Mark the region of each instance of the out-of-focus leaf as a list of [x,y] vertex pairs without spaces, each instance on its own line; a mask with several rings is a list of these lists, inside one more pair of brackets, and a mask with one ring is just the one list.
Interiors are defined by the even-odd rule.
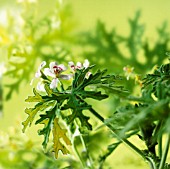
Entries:
[[114,143],[108,146],[107,149],[107,150],[103,155],[99,156],[100,167],[104,166],[103,165],[103,164],[109,155],[111,155],[116,148],[121,144],[121,142],[118,142]]

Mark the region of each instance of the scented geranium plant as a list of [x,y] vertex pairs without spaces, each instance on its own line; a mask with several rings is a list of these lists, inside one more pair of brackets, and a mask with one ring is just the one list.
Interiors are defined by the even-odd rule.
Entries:
[[[156,68],[153,73],[145,75],[143,79],[140,79],[139,85],[141,88],[140,96],[134,96],[120,84],[120,81],[124,82],[133,75],[133,68],[126,67],[123,69],[126,73],[127,77],[107,74],[107,70],[100,70],[94,71],[95,65],[90,65],[87,59],[83,64],[79,62],[76,64],[69,62],[67,68],[65,65],[52,62],[47,66],[45,61],[42,62],[35,75],[34,79],[38,79],[37,89],[33,88],[34,95],[27,98],[25,102],[36,102],[35,106],[32,108],[26,108],[25,113],[29,115],[23,123],[23,131],[35,121],[35,124],[42,124],[43,128],[38,131],[38,135],[44,135],[43,147],[47,150],[53,151],[57,160],[59,151],[61,151],[64,155],[69,154],[69,150],[72,146],[78,156],[83,168],[104,168],[104,164],[108,156],[112,154],[115,149],[122,143],[126,144],[140,156],[149,164],[151,169],[169,169],[170,165],[166,162],[170,140],[170,83],[170,64],[168,63]],[[96,163],[95,159],[90,156],[90,149],[86,147],[85,133],[93,131],[93,119],[95,118],[100,121],[102,125],[109,129],[112,136],[118,140],[107,146],[107,152],[99,155]],[[102,100],[108,99],[110,95],[114,95],[119,98],[120,102],[119,106],[106,118],[104,112],[97,112],[94,108],[92,99],[97,100],[102,103]],[[140,146],[128,141],[131,136],[135,136],[140,140],[145,143],[145,149],[139,149]],[[85,151],[86,158],[80,153],[75,142],[75,136],[79,136]],[[52,139],[53,145],[47,145]],[[139,82],[138,75],[135,75]],[[34,84],[33,80],[30,84]]]

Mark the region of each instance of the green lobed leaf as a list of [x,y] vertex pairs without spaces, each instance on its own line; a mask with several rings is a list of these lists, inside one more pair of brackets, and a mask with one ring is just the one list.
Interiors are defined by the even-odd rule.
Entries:
[[108,95],[104,94],[101,94],[100,90],[99,92],[93,91],[81,91],[78,93],[83,99],[88,98],[90,98],[98,100],[102,100],[108,98]]
[[44,148],[44,150],[47,146],[48,140],[49,142],[49,137],[52,127],[54,120],[56,116],[55,112],[56,110],[56,105],[52,110],[48,111],[46,111],[46,114],[44,114],[40,115],[40,119],[36,121],[35,125],[36,124],[44,124],[44,128],[38,131],[39,136],[40,135],[44,135],[44,140],[42,144]]

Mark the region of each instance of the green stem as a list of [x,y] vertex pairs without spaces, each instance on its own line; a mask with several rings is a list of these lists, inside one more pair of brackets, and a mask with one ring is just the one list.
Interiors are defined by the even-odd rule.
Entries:
[[146,159],[146,158],[143,152],[139,149],[133,144],[129,141],[127,139],[123,139],[118,136],[114,131],[112,128],[113,127],[109,124],[105,124],[104,122],[104,118],[100,115],[92,108],[89,109],[93,114],[94,115],[103,123],[108,127],[117,138],[119,140],[123,142],[133,149],[136,153],[137,153],[142,157],[145,159]]
[[[90,162],[90,166],[93,168],[92,162],[93,163],[91,158],[88,152],[88,150],[85,143],[84,139],[81,133],[82,132],[79,133],[80,135],[79,134],[82,145],[88,156],[89,162]],[[80,128],[79,127],[77,123],[75,119],[75,123],[76,127]]]
[[86,166],[78,151],[74,143],[74,139],[72,145],[73,143],[73,146],[74,150],[80,161],[84,169]]
[[158,140],[158,150],[159,158],[163,157],[162,156],[162,135],[161,135]]
[[86,152],[88,156],[89,162],[91,167],[93,168],[93,164],[92,166],[93,163],[88,151],[88,150],[84,141],[82,134],[80,132],[80,137],[83,147]]
[[157,168],[154,161],[151,157],[147,157],[148,163],[149,161],[150,167],[152,169],[157,169]]
[[168,134],[165,146],[164,151],[162,155],[161,161],[159,167],[159,169],[163,169],[165,164],[168,153],[170,142],[170,134]]

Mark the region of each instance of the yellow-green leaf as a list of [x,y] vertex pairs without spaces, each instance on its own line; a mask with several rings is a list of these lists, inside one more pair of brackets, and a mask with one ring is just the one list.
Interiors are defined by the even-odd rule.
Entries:
[[42,96],[35,90],[35,87],[33,90],[34,96],[28,96],[28,98],[24,101],[29,102],[42,102],[43,100]]
[[67,149],[60,141],[61,137],[64,140],[65,144],[70,145],[71,145],[71,143],[69,139],[66,135],[66,131],[67,131],[66,129],[62,129],[58,123],[58,118],[56,118],[54,119],[53,132],[53,140],[54,144],[53,146],[55,154],[56,160],[58,157],[58,153],[60,149],[64,155],[68,154],[70,152]]
[[41,106],[42,105],[38,105],[34,108],[27,108],[25,109],[25,113],[29,115],[25,121],[23,123],[22,121],[23,128],[22,130],[24,133],[28,125],[31,126],[32,123],[37,112],[40,110]]

